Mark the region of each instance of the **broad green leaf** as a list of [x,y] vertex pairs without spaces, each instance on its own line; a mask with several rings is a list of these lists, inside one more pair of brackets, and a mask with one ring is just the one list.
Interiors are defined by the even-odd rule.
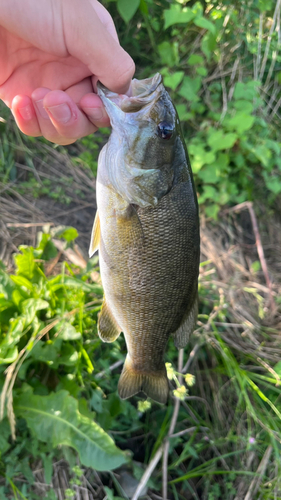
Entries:
[[217,218],[218,213],[220,208],[218,204],[212,204],[205,207],[205,212],[206,216],[216,220]]
[[187,7],[183,8],[182,9],[180,5],[172,4],[169,9],[164,10],[164,29],[166,29],[171,26],[175,24],[185,24],[189,22],[194,18],[196,14],[189,8]]
[[14,257],[15,262],[17,267],[17,272],[16,270],[17,275],[21,275],[25,277],[30,280],[33,277],[35,264],[34,261],[33,248],[29,247],[20,246],[19,248],[22,253],[20,254],[16,254]]
[[251,101],[252,100],[257,96],[258,96],[258,88],[261,82],[253,80],[252,81],[245,83],[241,82],[237,82],[235,86],[234,93],[233,95],[234,99],[243,100],[247,100]]
[[211,59],[211,57],[214,53],[215,49],[217,45],[216,36],[210,32],[207,32],[202,39],[201,44],[201,49],[202,51],[205,55],[209,62]]
[[188,58],[187,64],[191,66],[196,65],[202,65],[204,64],[204,60],[202,56],[201,55],[193,54]]
[[158,45],[158,50],[162,64],[171,67],[173,67],[178,64],[179,60],[178,47],[178,43],[176,42],[171,43],[167,41],[165,41]]
[[49,303],[47,301],[40,299],[36,299],[32,298],[26,300],[21,303],[22,313],[24,316],[26,320],[26,325],[29,325],[33,320],[35,316],[37,311],[41,310],[46,309],[49,307]]
[[164,85],[172,89],[173,90],[175,90],[182,80],[184,75],[184,73],[183,71],[179,71],[170,75],[164,76]]
[[17,416],[25,419],[32,434],[41,441],[51,443],[53,447],[61,445],[66,445],[75,449],[78,453],[82,464],[93,469],[107,471],[118,467],[128,461],[125,453],[118,449],[111,438],[102,428],[89,418],[81,414],[78,410],[78,402],[64,390],[45,396],[41,396],[33,395],[29,387],[17,397],[14,402],[14,409]]
[[271,191],[276,195],[280,193],[281,191],[281,181],[279,176],[273,176],[275,175],[269,176],[266,171],[263,174],[267,188]]
[[265,167],[268,167],[270,160],[272,156],[272,152],[266,145],[262,144],[259,145],[251,148],[252,153],[254,154],[256,158],[258,158]]
[[99,295],[103,295],[103,290],[101,286],[96,284],[92,284],[84,282],[83,281],[73,277],[65,277],[63,284],[68,287],[73,287],[78,288],[86,292],[90,292],[95,293]]
[[147,16],[149,13],[148,6],[145,0],[140,0],[139,8],[142,13]]
[[25,287],[26,288],[31,291],[33,290],[33,286],[30,280],[29,280],[23,276],[18,276],[12,275],[10,276],[12,280],[16,285]]
[[207,139],[207,142],[213,151],[223,150],[231,148],[233,146],[237,139],[237,134],[231,133],[224,134],[222,130],[215,130],[213,129],[209,135]]
[[78,233],[76,229],[70,226],[58,226],[56,227],[51,229],[51,236],[54,238],[62,238],[66,240],[68,242],[72,241],[78,237]]
[[2,350],[0,347],[0,364],[8,364],[12,363],[17,359],[18,355],[18,350],[16,346],[15,347],[5,350],[5,354],[3,358],[2,354]]
[[206,68],[202,66],[203,67],[197,67],[196,69],[196,73],[199,75],[204,77],[205,76],[208,74],[207,68]]
[[205,18],[200,16],[201,17],[196,17],[193,21],[196,26],[206,29],[212,33],[214,36],[216,33],[216,28],[214,24],[212,22]]
[[58,364],[61,364],[67,366],[72,366],[76,365],[79,358],[79,354],[77,350],[70,344],[68,343],[69,344],[64,344],[61,350],[59,359],[57,361]]
[[[0,268],[0,295],[7,299],[10,299],[15,288],[14,284],[7,273],[3,272]],[[1,265],[1,260],[0,263]]]
[[128,23],[132,18],[136,12],[139,6],[140,2],[140,0],[117,0],[117,7],[118,11],[125,22]]
[[214,162],[214,164],[206,166],[199,171],[198,173],[198,177],[207,183],[215,183],[219,180],[220,174],[219,170],[216,164]]
[[185,76],[183,80],[183,83],[178,93],[187,100],[195,102],[199,100],[198,93],[199,90],[201,86],[201,78],[198,76],[194,78],[188,77],[190,76]]
[[13,362],[16,358],[18,354],[18,349],[17,351],[16,345],[24,334],[25,318],[21,317],[16,318],[11,318],[8,332],[7,333],[0,345],[0,363],[9,363]]
[[67,340],[76,340],[81,338],[81,333],[75,329],[75,327],[69,323],[65,323],[58,325],[57,329],[59,333],[58,336],[60,338],[66,341]]
[[215,160],[215,155],[213,151],[206,151],[201,145],[197,145],[191,144],[189,147],[189,151],[191,158],[192,169],[194,173],[196,173],[201,169],[203,165],[213,163]]
[[6,298],[0,297],[0,312],[1,312],[11,307],[14,307],[14,302],[12,301],[7,300]]
[[192,119],[193,115],[193,114],[187,111],[187,106],[184,104],[178,104],[176,107],[179,117],[180,121],[186,121]]
[[250,116],[253,111],[254,107],[252,103],[252,102],[242,99],[241,100],[237,100],[233,102],[234,107],[239,110],[244,111],[242,112],[249,114]]
[[246,113],[247,112],[240,111],[235,114],[235,116],[229,119],[225,120],[225,125],[226,125],[228,129],[235,131],[239,134],[243,134],[245,131],[250,129],[254,123],[255,119],[255,117]]
[[212,186],[208,185],[206,185],[205,184],[203,193],[200,195],[198,200],[199,204],[200,204],[204,203],[206,199],[211,199],[214,201],[218,200],[217,199],[218,193],[216,189]]

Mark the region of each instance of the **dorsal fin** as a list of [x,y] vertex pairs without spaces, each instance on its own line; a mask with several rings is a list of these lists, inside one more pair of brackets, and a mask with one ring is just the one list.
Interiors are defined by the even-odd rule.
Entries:
[[100,238],[100,220],[98,210],[97,210],[93,226],[92,232],[90,245],[89,252],[89,257],[91,258],[98,249],[99,248]]

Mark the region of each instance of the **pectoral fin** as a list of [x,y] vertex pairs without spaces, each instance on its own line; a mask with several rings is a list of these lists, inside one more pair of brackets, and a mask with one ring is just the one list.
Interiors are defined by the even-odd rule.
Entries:
[[117,324],[104,298],[101,310],[99,314],[98,321],[98,334],[102,341],[110,343],[117,339],[121,332],[121,330]]
[[175,346],[179,349],[184,348],[188,342],[191,334],[193,333],[196,324],[198,311],[198,297],[196,297],[192,306],[184,316],[181,324],[179,328],[172,335],[174,339]]
[[92,231],[90,246],[89,251],[89,257],[91,258],[98,249],[99,248],[100,238],[100,220],[98,210],[97,210],[96,214]]

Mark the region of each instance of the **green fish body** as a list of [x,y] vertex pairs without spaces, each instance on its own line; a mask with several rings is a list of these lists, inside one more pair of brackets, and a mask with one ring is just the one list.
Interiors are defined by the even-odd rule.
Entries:
[[141,81],[133,80],[132,97],[119,96],[101,88],[99,92],[111,121],[112,131],[109,141],[100,153],[96,188],[98,212],[95,220],[90,248],[90,257],[98,248],[101,274],[104,291],[104,300],[98,322],[99,337],[106,342],[113,342],[123,331],[128,352],[118,386],[119,396],[124,399],[141,391],[161,404],[166,402],[169,389],[164,359],[168,338],[172,336],[177,347],[182,348],[186,345],[196,323],[198,302],[198,279],[200,246],[198,208],[191,170],[177,114],[169,96],[163,85],[161,76],[157,74],[153,78]]

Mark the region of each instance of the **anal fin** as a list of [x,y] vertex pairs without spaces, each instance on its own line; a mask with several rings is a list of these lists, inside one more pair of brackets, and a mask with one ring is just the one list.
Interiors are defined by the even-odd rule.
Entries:
[[91,240],[89,250],[89,257],[91,258],[98,249],[99,248],[100,238],[100,220],[98,211],[97,209],[94,222],[91,236]]
[[167,400],[169,392],[169,387],[166,369],[163,362],[163,370],[155,372],[141,372],[134,369],[130,360],[129,356],[127,356],[118,384],[118,392],[121,399],[126,399],[140,392],[144,392],[147,396],[160,403],[164,404]]
[[179,327],[172,335],[174,339],[175,346],[179,349],[184,348],[188,342],[191,334],[192,334],[196,325],[197,318],[198,312],[198,297],[196,297],[191,308],[189,308],[187,313],[184,316],[181,324]]
[[102,341],[110,343],[117,339],[121,332],[121,331],[106,302],[104,298],[101,310],[98,317],[98,334]]

